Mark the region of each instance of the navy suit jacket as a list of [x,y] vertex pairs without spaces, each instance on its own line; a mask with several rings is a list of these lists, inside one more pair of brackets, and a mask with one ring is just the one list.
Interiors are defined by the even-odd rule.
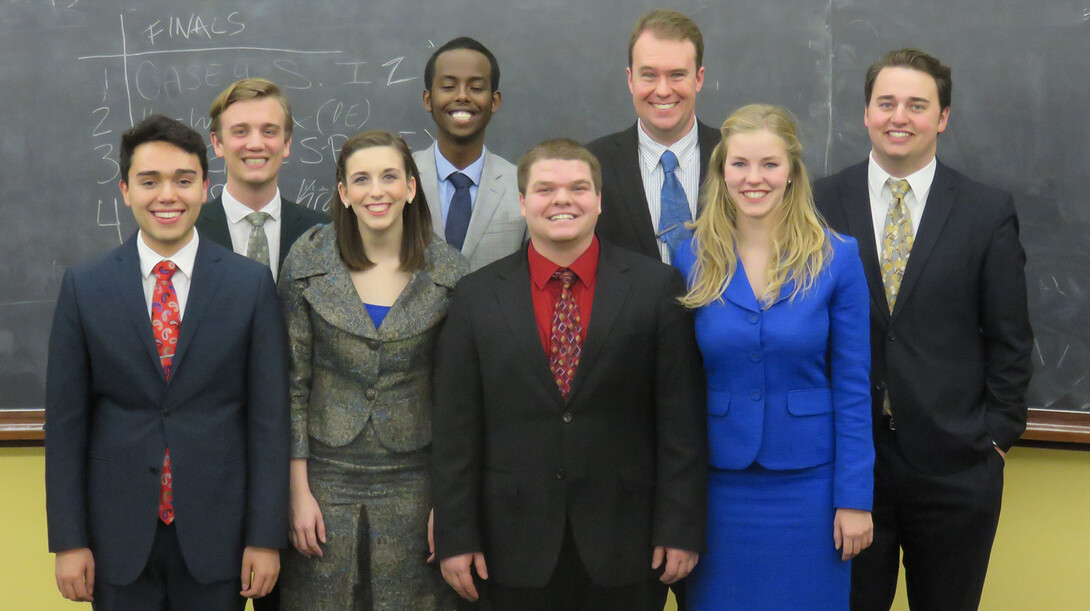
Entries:
[[46,400],[46,483],[49,549],[54,552],[89,546],[94,554],[97,578],[121,586],[138,578],[149,556],[158,523],[159,474],[165,448],[170,447],[172,466],[176,534],[189,571],[201,583],[239,578],[243,546],[279,548],[287,544],[289,418],[287,403],[287,341],[274,284],[267,268],[227,250],[206,239],[200,239],[170,382],[164,379],[145,301],[135,235],[105,256],[66,271],[56,308],[50,340]]
[[939,162],[892,314],[887,305],[876,244],[868,188],[868,161],[816,182],[814,190],[816,204],[833,229],[857,238],[870,292],[872,410],[876,427],[886,425],[881,415],[884,393],[888,391],[896,425],[896,440],[905,457],[916,467],[930,473],[947,473],[964,469],[991,453],[993,443],[1005,451],[1020,437],[1026,426],[1026,393],[1031,374],[1032,332],[1028,317],[1025,254],[1018,238],[1019,225],[1011,194],[972,180]]
[[[871,433],[870,397],[868,380],[870,359],[867,319],[869,298],[855,239],[829,235],[832,255],[810,289],[791,298],[795,283],[789,280],[769,308],[760,307],[740,262],[721,299],[696,310],[695,325],[708,383],[708,424],[710,464],[720,469],[744,469],[755,463],[772,470],[792,470],[833,463],[833,500],[835,508],[872,509],[874,449]],[[679,247],[675,264],[688,277],[695,261],[690,240]]]
[[[627,129],[600,138],[588,144],[587,148],[597,157],[602,167],[602,211],[596,227],[597,234],[604,240],[632,251],[655,258],[661,259],[656,236],[657,219],[651,219],[639,164],[638,123]],[[706,180],[708,159],[720,140],[720,131],[697,121],[697,134],[700,158],[700,185]]]
[[[281,197],[282,211],[280,244],[277,270],[283,270],[284,260],[294,243],[306,230],[315,225],[329,223],[331,219],[325,214],[287,200]],[[214,242],[230,250],[233,248],[221,196],[203,205],[196,226],[202,237],[210,239]]]

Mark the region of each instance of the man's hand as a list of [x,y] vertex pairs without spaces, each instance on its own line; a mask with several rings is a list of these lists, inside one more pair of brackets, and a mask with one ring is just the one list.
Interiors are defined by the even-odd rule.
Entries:
[[440,561],[442,575],[448,584],[462,597],[471,601],[475,601],[480,597],[473,582],[471,567],[475,568],[478,575],[484,580],[489,579],[484,554],[478,552],[454,556]]
[[64,598],[72,601],[83,602],[93,601],[93,593],[95,574],[95,565],[92,552],[89,548],[77,548],[56,553],[55,563],[55,576],[58,589]]
[[842,561],[849,560],[871,545],[873,538],[873,524],[870,512],[855,509],[839,508],[836,512],[834,520],[834,540],[836,549],[842,550]]
[[259,598],[268,594],[274,586],[278,578],[280,567],[279,550],[275,549],[248,546],[244,549],[241,574],[242,596],[249,598]]
[[663,584],[672,584],[687,576],[697,564],[699,559],[699,553],[661,546],[656,546],[653,551],[653,556],[651,568],[656,571],[662,564],[665,557],[665,566],[663,575],[659,578]]

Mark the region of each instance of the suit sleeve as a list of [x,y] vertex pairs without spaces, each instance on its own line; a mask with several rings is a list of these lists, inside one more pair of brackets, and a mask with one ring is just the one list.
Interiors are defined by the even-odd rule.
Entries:
[[262,272],[257,294],[250,337],[247,369],[248,459],[246,542],[248,546],[279,548],[287,546],[289,496],[288,491],[288,456],[290,440],[287,382],[287,341],[284,324],[271,274]]
[[434,384],[435,409],[432,464],[436,554],[440,559],[483,550],[480,522],[481,479],[483,451],[483,393],[480,358],[474,339],[471,316],[473,311],[472,296],[468,295],[463,282],[455,289],[447,317],[437,344]]
[[286,259],[281,274],[281,282],[279,288],[281,304],[287,330],[290,362],[289,375],[289,396],[291,439],[291,459],[309,458],[309,442],[307,414],[312,376],[313,342],[310,306],[304,298],[302,282],[295,279],[293,272],[298,251],[296,249]]
[[992,441],[1002,450],[1007,451],[1025,430],[1027,415],[1026,395],[1032,371],[1031,356],[1033,337],[1028,314],[1026,279],[1024,270],[1026,257],[1019,239],[1019,227],[1012,197],[1008,194],[1004,206],[1004,216],[991,237],[985,254],[980,282],[980,309],[981,330],[985,351],[985,394],[987,426]]
[[[830,300],[829,323],[829,349],[828,353],[834,414],[835,450],[833,507],[866,510],[872,509],[874,451],[871,418],[871,397],[869,383],[871,352],[869,333],[869,295],[856,240],[844,237],[834,250],[834,259],[829,264],[834,273],[830,276],[836,283]],[[831,235],[832,240],[842,239]]]
[[654,522],[652,544],[698,552],[704,551],[707,496],[707,449],[706,390],[702,361],[696,341],[692,314],[677,301],[687,291],[680,272],[671,268],[659,300],[656,366],[654,383],[657,421],[657,478]]
[[90,363],[85,340],[73,275],[70,270],[64,276],[54,315],[49,345],[46,385],[45,418],[46,490],[48,545],[50,553],[89,546],[87,479],[87,459],[90,416],[92,405],[90,386]]

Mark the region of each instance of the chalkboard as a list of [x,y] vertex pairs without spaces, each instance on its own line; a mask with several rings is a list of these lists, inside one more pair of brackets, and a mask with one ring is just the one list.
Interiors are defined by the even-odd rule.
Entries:
[[[346,137],[362,129],[382,128],[401,133],[414,149],[429,146],[433,127],[420,102],[424,64],[435,47],[458,35],[473,35],[495,51],[502,69],[503,106],[488,129],[488,148],[512,160],[544,137],[567,136],[583,141],[629,126],[635,119],[625,81],[627,36],[633,24],[652,4],[617,0],[480,0],[476,2],[251,0],[247,1],[145,0],[135,9],[118,0],[10,0],[0,5],[0,187],[0,411],[42,406],[47,337],[60,279],[67,266],[112,248],[136,229],[117,191],[119,134],[148,113],[163,112],[208,133],[207,108],[215,95],[238,76],[262,76],[280,83],[292,101],[296,119],[294,142],[280,181],[283,196],[321,210],[330,203],[335,154]],[[1090,412],[1090,241],[1090,196],[1082,186],[1090,151],[1086,58],[1090,56],[1090,9],[1070,1],[1003,0],[987,3],[928,0],[678,2],[675,6],[699,22],[706,38],[706,78],[697,113],[714,126],[741,104],[760,101],[787,105],[800,119],[806,162],[816,178],[863,159],[870,148],[862,121],[862,84],[865,67],[888,49],[916,45],[953,66],[954,90],[950,128],[940,138],[940,158],[970,175],[1013,191],[1018,205],[1026,249],[1033,325],[1037,337],[1031,406]],[[211,159],[212,192],[217,195],[224,180],[223,160]]]

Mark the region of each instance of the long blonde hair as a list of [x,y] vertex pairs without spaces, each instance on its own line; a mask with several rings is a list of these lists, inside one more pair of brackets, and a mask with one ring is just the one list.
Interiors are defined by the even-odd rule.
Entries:
[[719,301],[739,265],[735,248],[738,241],[738,206],[729,194],[724,181],[724,168],[729,140],[735,134],[767,130],[781,139],[788,157],[790,181],[786,188],[780,208],[780,218],[773,231],[767,288],[759,300],[766,309],[777,299],[783,286],[789,279],[794,281],[791,298],[809,289],[825,265],[831,253],[824,223],[816,211],[808,175],[801,158],[802,148],[797,136],[795,123],[784,108],[772,105],[754,104],[737,109],[723,124],[721,130],[722,138],[710,157],[708,174],[702,189],[703,207],[698,219],[691,225],[694,229],[693,244],[696,260],[689,277],[690,291],[680,300],[685,307],[695,308]]

